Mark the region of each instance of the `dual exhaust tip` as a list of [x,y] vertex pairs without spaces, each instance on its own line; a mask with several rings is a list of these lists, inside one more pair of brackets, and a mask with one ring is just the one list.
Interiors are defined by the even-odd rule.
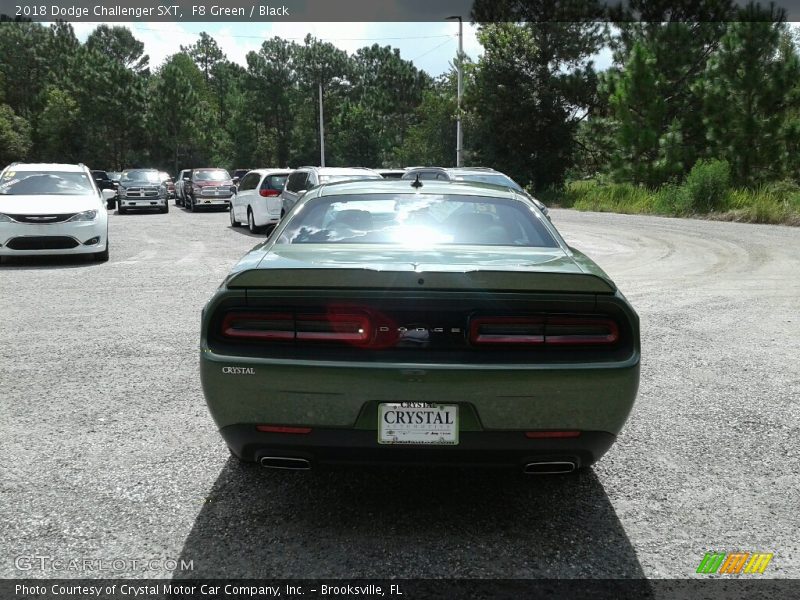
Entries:
[[[541,475],[564,474],[573,472],[577,467],[575,462],[569,461],[548,461],[544,462],[531,462],[524,465],[523,470],[523,474],[534,475]],[[309,460],[303,458],[289,457],[262,456],[259,460],[260,465],[266,468],[286,470],[311,470],[311,464]]]

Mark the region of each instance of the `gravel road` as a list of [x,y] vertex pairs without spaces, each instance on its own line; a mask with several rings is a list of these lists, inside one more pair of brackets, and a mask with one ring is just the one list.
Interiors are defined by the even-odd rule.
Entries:
[[[231,460],[206,411],[198,375],[199,310],[235,261],[261,238],[229,226],[227,212],[191,214],[174,207],[169,214],[110,214],[111,260],[107,265],[60,259],[16,260],[0,268],[0,577],[511,577],[690,577],[707,550],[774,552],[765,577],[800,578],[800,366],[800,230],[783,227],[589,213],[553,210],[553,220],[568,240],[603,266],[631,301],[641,316],[643,356],[640,394],[633,413],[617,444],[593,469],[574,477],[536,478],[478,471],[343,469],[287,474],[240,466]],[[51,561],[127,561],[92,571],[59,570]],[[191,561],[192,570],[135,566],[130,560],[171,559]]]

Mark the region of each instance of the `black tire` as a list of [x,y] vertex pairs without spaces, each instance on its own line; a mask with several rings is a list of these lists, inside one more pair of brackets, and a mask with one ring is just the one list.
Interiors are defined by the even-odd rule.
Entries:
[[252,210],[248,209],[248,228],[251,234],[260,234],[264,229],[255,225],[254,218]]
[[229,213],[230,219],[231,227],[241,227],[241,223],[235,220],[233,205],[231,205]]
[[190,212],[197,212],[197,210],[196,205],[192,196],[189,196],[188,199]]
[[177,195],[176,196],[174,200],[175,200],[175,206],[182,206],[183,204],[183,203]]
[[169,212],[169,205],[168,200],[165,201],[165,206],[159,210],[163,214],[165,214]]
[[107,209],[110,210],[114,210],[116,207],[116,200],[114,199],[112,199],[107,201]]
[[118,214],[123,215],[127,213],[127,210],[120,205],[118,205],[117,212],[118,210]]
[[107,239],[106,247],[104,251],[92,254],[92,257],[95,262],[107,262],[109,259],[109,244]]

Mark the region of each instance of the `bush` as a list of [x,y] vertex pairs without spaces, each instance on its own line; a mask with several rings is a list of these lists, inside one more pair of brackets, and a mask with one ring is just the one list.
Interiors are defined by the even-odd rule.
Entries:
[[697,161],[689,173],[683,186],[684,192],[687,196],[687,208],[700,213],[705,213],[726,208],[730,184],[730,168],[726,160],[701,160]]
[[680,215],[689,212],[690,204],[689,197],[684,187],[673,183],[669,183],[664,185],[655,192],[652,204],[653,213],[667,215]]

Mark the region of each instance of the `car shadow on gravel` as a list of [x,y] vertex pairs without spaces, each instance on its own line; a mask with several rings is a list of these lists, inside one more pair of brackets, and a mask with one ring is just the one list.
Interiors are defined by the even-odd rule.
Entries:
[[270,471],[230,459],[213,485],[183,547],[180,559],[193,561],[193,571],[175,572],[175,578],[443,578],[645,578],[636,554],[598,478],[591,469],[567,476],[533,477],[507,471],[392,468],[329,469],[305,472]]
[[100,265],[104,263],[96,262],[91,255],[49,255],[47,256],[8,256],[0,258],[0,270],[9,269],[56,269],[79,268],[85,268],[92,265]]

